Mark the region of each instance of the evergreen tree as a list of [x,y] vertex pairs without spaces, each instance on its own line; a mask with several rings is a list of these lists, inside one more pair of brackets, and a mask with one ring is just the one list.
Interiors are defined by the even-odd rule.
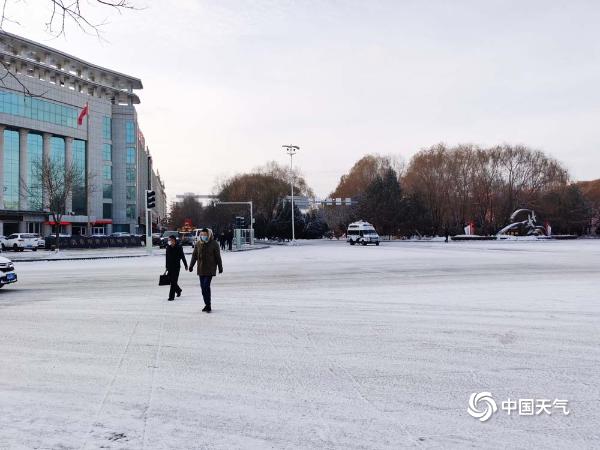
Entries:
[[306,239],[318,239],[322,238],[329,229],[329,228],[323,217],[323,214],[316,211],[311,211],[306,215],[305,220],[306,225],[305,226],[302,237]]
[[[269,235],[275,238],[288,239],[292,239],[291,220],[291,202],[285,201],[281,201],[278,207],[274,218],[271,222],[269,229]],[[303,215],[300,211],[296,204],[294,204],[294,213],[295,233],[296,237],[301,237],[305,227],[305,223]]]
[[360,196],[357,209],[357,213],[360,218],[373,224],[380,235],[395,235],[399,230],[405,211],[405,202],[402,195],[402,191],[395,170],[388,168],[381,176],[377,176],[367,188],[364,194]]

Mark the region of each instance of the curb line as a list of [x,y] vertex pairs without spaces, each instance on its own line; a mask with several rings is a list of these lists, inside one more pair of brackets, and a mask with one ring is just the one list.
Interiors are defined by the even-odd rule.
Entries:
[[[26,259],[10,260],[14,263],[29,262],[45,262],[68,261],[98,260],[109,259],[139,258],[151,256],[155,255],[142,254],[140,255],[124,255],[104,256],[76,257],[54,258]],[[262,246],[264,247],[250,248],[240,250],[236,250],[230,253],[235,253],[240,252],[261,250],[268,249],[270,246]]]

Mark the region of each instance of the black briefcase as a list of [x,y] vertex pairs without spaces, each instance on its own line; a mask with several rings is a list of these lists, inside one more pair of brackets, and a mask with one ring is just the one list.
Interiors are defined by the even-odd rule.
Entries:
[[159,286],[170,285],[170,277],[166,271],[165,273],[159,276]]

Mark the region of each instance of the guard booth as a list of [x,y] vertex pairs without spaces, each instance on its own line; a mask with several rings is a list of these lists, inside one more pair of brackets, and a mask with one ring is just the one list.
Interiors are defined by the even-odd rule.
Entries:
[[234,231],[234,244],[236,250],[241,250],[244,245],[253,245],[254,241],[254,229],[244,229],[236,228]]

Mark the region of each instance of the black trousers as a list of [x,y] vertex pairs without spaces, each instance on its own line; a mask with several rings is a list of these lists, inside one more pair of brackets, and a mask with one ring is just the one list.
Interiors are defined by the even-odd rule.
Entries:
[[170,278],[170,289],[169,296],[170,300],[175,298],[175,294],[181,291],[181,289],[178,284],[178,280],[180,272],[180,268],[178,268],[174,270],[169,270],[168,274]]
[[199,278],[200,278],[200,282],[203,299],[206,306],[210,308],[211,306],[211,283],[213,276],[208,276],[200,275]]

